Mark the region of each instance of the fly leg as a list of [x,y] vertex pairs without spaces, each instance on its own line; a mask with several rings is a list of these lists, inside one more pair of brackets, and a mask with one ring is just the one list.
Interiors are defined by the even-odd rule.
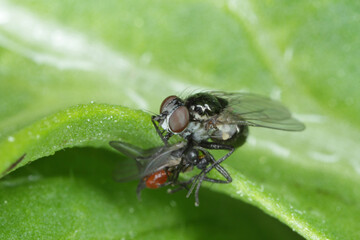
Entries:
[[183,189],[185,189],[189,190],[188,185],[192,184],[194,180],[197,176],[193,176],[192,178],[187,181],[175,183],[180,186],[174,189],[170,189],[169,188],[168,193],[174,193],[179,191]]
[[[180,186],[179,187],[174,189],[168,190],[168,193],[174,193],[183,189],[187,189],[188,190],[187,197],[189,197],[194,190],[195,188],[195,205],[199,207],[199,193],[200,187],[203,181],[205,181],[213,183],[220,183],[224,184],[232,182],[232,179],[228,172],[222,167],[220,165],[216,165],[215,168],[226,180],[215,179],[207,177],[206,178],[205,170],[204,170],[199,174],[193,177],[187,181],[176,183]],[[215,160],[211,155],[211,157],[214,163],[216,161]],[[189,185],[192,184],[190,189],[188,189],[188,185]]]
[[174,185],[178,185],[178,187],[174,189],[168,189],[168,193],[174,193],[183,189],[187,189],[188,191],[188,185],[190,185],[194,180],[196,176],[193,177],[187,181],[183,181],[183,182],[178,181],[179,175],[182,171],[183,173],[185,168],[186,170],[189,166],[188,164],[184,164],[184,159],[183,157],[180,163],[174,172],[172,177],[171,180],[171,184]]
[[232,181],[232,179],[230,175],[222,166],[218,165],[214,167],[226,180],[215,179],[206,177],[205,173],[204,176],[203,180],[208,182],[217,183],[225,184],[233,182]]
[[235,150],[236,149],[232,146],[227,145],[218,143],[210,142],[202,142],[198,145],[200,146],[207,149],[222,150],[228,150],[230,151],[218,160],[212,163],[210,167],[209,167],[205,170],[205,174],[211,171],[214,167],[218,165],[228,158]]
[[137,197],[140,202],[141,199],[141,191],[146,188],[146,185],[143,179],[141,179],[137,187],[136,191]]
[[218,183],[231,183],[232,181],[232,179],[230,175],[227,171],[228,170],[224,169],[221,165],[219,165],[215,159],[209,152],[202,149],[202,151],[211,162],[213,165],[216,164],[215,167],[215,168],[226,180],[213,179],[211,178],[206,177],[206,173],[208,172],[205,172],[204,176],[204,180],[209,182]]
[[[206,171],[201,175],[197,184],[196,183],[195,196],[195,206],[199,206],[199,192],[202,182],[205,181],[213,183],[219,183],[224,184],[231,183],[232,181],[232,179],[228,172],[222,167],[220,165],[216,165],[215,168],[218,172],[222,174],[226,179],[227,180],[222,180],[210,178],[206,177]],[[189,192],[191,193],[190,190]]]
[[158,116],[155,116],[155,115],[151,117],[151,120],[154,126],[157,133],[158,134],[165,145],[166,146],[170,145],[168,143],[169,138],[172,136],[172,133],[167,133],[164,137],[163,133],[166,131],[161,131],[159,127],[156,123],[155,121],[158,121]]
[[[187,194],[188,198],[194,190],[195,188],[195,205],[199,207],[199,193],[200,187],[203,181],[206,181],[214,183],[220,183],[224,184],[233,182],[232,181],[232,179],[229,173],[221,166],[219,164],[220,158],[217,162],[214,158],[209,152],[204,149],[200,147],[196,147],[200,150],[206,155],[206,157],[211,165],[208,169],[203,169],[200,174],[197,175],[196,178]],[[221,180],[217,179],[209,178],[206,176],[209,171],[214,168],[227,180]],[[228,156],[225,155],[223,160],[221,161],[224,161]],[[227,154],[231,155],[232,151]]]

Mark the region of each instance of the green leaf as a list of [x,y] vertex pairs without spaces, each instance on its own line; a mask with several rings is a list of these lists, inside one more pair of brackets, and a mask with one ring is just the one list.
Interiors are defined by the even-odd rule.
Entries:
[[[284,223],[307,239],[360,239],[360,212],[359,197],[360,165],[358,145],[360,124],[359,81],[359,34],[360,4],[354,0],[343,3],[331,1],[314,2],[273,0],[269,1],[156,1],[72,1],[18,0],[8,1],[0,0],[0,174],[7,175],[0,182],[1,238],[97,238],[101,239],[138,238],[221,238],[268,239],[270,234],[274,239],[288,239],[296,237],[279,223],[240,201],[248,202]],[[109,151],[108,141],[119,139],[144,148],[154,147],[161,144],[150,121],[150,115],[136,109],[143,109],[157,112],[162,99],[169,95],[189,92],[193,89],[216,89],[228,91],[247,90],[280,99],[308,126],[305,132],[297,133],[251,128],[247,144],[236,151],[223,165],[231,174],[234,180],[230,185],[204,185],[200,193],[200,208],[194,208],[192,199],[186,199],[183,192],[168,196],[164,191],[145,190],[142,203],[137,201],[135,194],[136,183],[120,184],[112,182],[111,175],[114,160],[121,157]],[[15,171],[18,167],[61,150],[75,146],[82,147],[60,152]],[[213,152],[218,158],[223,153]]]
[[[0,164],[0,172],[4,172],[22,156],[26,154],[20,163],[22,165],[45,156],[49,156],[62,149],[77,146],[108,147],[108,142],[112,139],[120,139],[126,142],[133,142],[138,145],[144,145],[155,146],[157,135],[152,130],[153,126],[147,114],[137,110],[132,110],[122,107],[118,107],[107,105],[91,104],[89,105],[79,105],[49,116],[33,124],[18,131],[7,138],[0,142],[0,150],[3,154],[3,160]],[[155,140],[153,144],[141,135],[150,136]],[[160,145],[160,139],[156,142]]]

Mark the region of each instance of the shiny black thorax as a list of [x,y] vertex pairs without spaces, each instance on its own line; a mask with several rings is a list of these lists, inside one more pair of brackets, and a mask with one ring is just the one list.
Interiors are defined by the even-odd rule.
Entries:
[[224,108],[227,107],[228,103],[225,99],[219,98],[207,93],[198,93],[193,95],[192,95],[185,99],[185,106],[188,108],[190,116],[190,120],[200,120],[199,117],[201,117],[201,119],[210,118],[221,113]]
[[[248,126],[244,125],[237,124],[229,124],[230,127],[236,129],[236,130],[229,138],[225,140],[220,137],[226,133],[219,127],[226,127],[226,123],[219,124],[218,119],[220,119],[224,109],[228,107],[228,101],[222,98],[217,97],[212,95],[208,93],[199,93],[192,95],[185,99],[185,106],[189,109],[190,121],[203,123],[206,129],[208,125],[216,128],[214,129],[208,129],[209,137],[212,141],[217,143],[224,144],[232,146],[236,148],[244,144],[248,135]],[[195,135],[191,135],[186,138],[189,139]],[[219,128],[215,127],[218,126]]]

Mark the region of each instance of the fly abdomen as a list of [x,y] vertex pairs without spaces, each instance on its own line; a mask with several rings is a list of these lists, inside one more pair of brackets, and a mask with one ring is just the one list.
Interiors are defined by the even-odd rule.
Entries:
[[218,124],[217,127],[216,125],[217,129],[211,136],[211,140],[215,142],[232,146],[236,148],[242,146],[245,142],[247,138],[249,130],[248,131],[248,126],[244,125],[236,124]]

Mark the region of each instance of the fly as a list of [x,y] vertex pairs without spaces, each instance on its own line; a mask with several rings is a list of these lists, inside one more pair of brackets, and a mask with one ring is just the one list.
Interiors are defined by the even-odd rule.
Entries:
[[[242,145],[248,132],[247,126],[261,127],[289,131],[301,131],[305,129],[305,125],[292,117],[288,109],[280,103],[259,95],[244,93],[229,93],[218,91],[208,91],[194,94],[184,99],[174,96],[167,97],[162,103],[160,109],[160,114],[152,116],[152,120],[158,132],[165,144],[172,135],[178,135],[187,140],[192,140],[196,142],[206,141],[210,139],[215,142],[223,142],[228,143],[233,140],[238,145]],[[166,134],[164,137],[155,123],[156,121],[165,130]]]
[[232,154],[234,150],[245,143],[249,132],[248,126],[257,127],[261,127],[287,131],[301,131],[305,129],[304,124],[292,117],[290,111],[280,103],[259,95],[247,93],[230,93],[218,91],[207,91],[191,95],[184,99],[174,96],[170,96],[164,99],[160,107],[160,115],[152,115],[152,121],[157,132],[166,146],[169,138],[174,135],[178,135],[191,144],[207,149],[221,149],[230,151],[226,155],[216,161],[216,163],[209,167],[209,171],[222,162]]
[[[137,189],[137,196],[140,198],[141,191],[146,188],[152,188],[154,189],[170,185],[177,187],[168,192],[172,193],[182,189],[188,189],[187,198],[195,191],[195,205],[199,206],[199,193],[200,187],[203,181],[215,183],[230,183],[232,179],[228,172],[218,164],[214,167],[226,180],[213,179],[207,176],[208,170],[208,166],[216,163],[215,159],[207,150],[202,147],[190,144],[186,142],[180,142],[175,144],[144,150],[132,145],[118,141],[112,141],[108,144],[128,157],[134,159],[136,164],[136,171],[124,171],[118,180],[122,182],[131,180],[140,179]],[[200,173],[192,177],[187,181],[179,181],[179,174],[190,171],[195,167],[201,169]]]

